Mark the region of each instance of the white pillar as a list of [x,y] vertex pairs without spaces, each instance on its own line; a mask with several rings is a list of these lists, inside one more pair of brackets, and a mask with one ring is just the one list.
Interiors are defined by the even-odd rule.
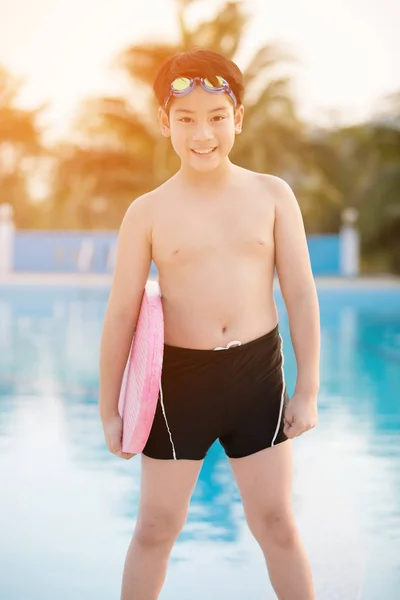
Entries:
[[7,203],[2,203],[0,206],[0,276],[12,273],[14,266],[14,253],[15,231],[15,227],[13,217],[14,211],[12,205]]
[[347,277],[355,277],[359,275],[359,256],[360,252],[359,248],[360,244],[359,237],[359,233],[357,229],[356,224],[358,217],[358,213],[357,209],[349,208],[342,211],[342,225],[340,231],[340,275]]
[[88,239],[84,239],[81,243],[78,255],[77,262],[77,268],[78,272],[82,273],[86,273],[90,272],[94,253],[94,245],[93,240]]

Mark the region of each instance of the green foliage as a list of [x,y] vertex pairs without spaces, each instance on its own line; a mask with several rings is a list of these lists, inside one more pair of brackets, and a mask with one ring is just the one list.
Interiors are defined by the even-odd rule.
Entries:
[[29,183],[29,177],[32,173],[36,164],[35,158],[42,157],[46,154],[40,139],[40,131],[37,122],[43,107],[30,111],[17,108],[16,104],[21,84],[7,72],[4,68],[0,67],[0,202],[6,202],[12,204],[14,211],[14,217],[18,227],[31,227],[35,222],[36,211],[30,202]]
[[[117,229],[128,206],[133,199],[162,183],[179,168],[179,162],[168,140],[159,134],[156,116],[156,103],[151,87],[155,71],[164,60],[179,51],[199,47],[216,50],[235,60],[246,32],[249,19],[242,2],[232,1],[221,5],[209,19],[190,27],[188,14],[199,3],[195,0],[175,0],[180,37],[176,44],[156,41],[128,46],[115,58],[115,66],[124,72],[130,87],[126,97],[107,97],[89,98],[80,106],[71,140],[48,149],[42,142],[38,119],[42,110],[26,111],[17,108],[17,98],[21,84],[0,68],[0,201],[9,201],[14,205],[17,227],[79,229]],[[386,269],[400,273],[400,92],[383,100],[381,115],[368,122],[351,126],[323,130],[306,124],[299,118],[291,89],[291,81],[282,67],[294,60],[278,45],[267,44],[257,50],[244,69],[246,93],[244,98],[245,114],[243,133],[237,138],[231,157],[235,163],[255,171],[272,173],[281,176],[291,184],[299,200],[308,233],[339,233],[343,208],[358,208],[364,269]],[[48,198],[40,204],[30,202],[29,179],[41,163],[50,184]]]

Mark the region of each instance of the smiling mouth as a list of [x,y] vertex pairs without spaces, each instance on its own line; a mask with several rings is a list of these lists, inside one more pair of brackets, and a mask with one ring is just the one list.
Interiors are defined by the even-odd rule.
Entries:
[[197,150],[191,149],[191,153],[192,152],[197,155],[202,156],[212,154],[217,148],[218,147],[213,147],[213,148],[202,150]]

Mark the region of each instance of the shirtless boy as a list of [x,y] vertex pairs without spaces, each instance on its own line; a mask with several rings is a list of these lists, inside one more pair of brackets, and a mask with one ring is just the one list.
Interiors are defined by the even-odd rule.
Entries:
[[[160,399],[149,439],[142,455],[141,492],[136,527],[126,558],[121,600],[157,600],[164,581],[171,550],[185,523],[190,499],[208,449],[218,438],[228,458],[241,495],[248,526],[263,552],[271,582],[279,600],[311,600],[315,598],[309,562],[295,523],[292,504],[292,439],[316,426],[320,344],[319,309],[300,208],[290,187],[280,178],[243,169],[229,161],[229,155],[243,122],[243,77],[237,65],[219,54],[199,49],[174,56],[160,68],[153,87],[160,105],[159,121],[162,134],[169,138],[182,164],[178,172],[158,188],[136,199],[128,208],[120,228],[113,283],[105,315],[100,354],[100,387],[99,410],[109,451],[127,460],[132,457],[120,451],[122,426],[117,407],[120,385],[152,260],[158,269],[165,324],[165,345]],[[289,319],[290,333],[298,365],[294,395],[289,399],[285,388],[282,345],[272,287],[275,266]]]

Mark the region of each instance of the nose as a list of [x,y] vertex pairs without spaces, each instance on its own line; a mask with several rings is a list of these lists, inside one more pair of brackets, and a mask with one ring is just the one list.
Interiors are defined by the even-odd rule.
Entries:
[[199,123],[197,126],[193,135],[193,141],[207,141],[213,139],[213,134],[211,130],[209,125],[206,123]]

